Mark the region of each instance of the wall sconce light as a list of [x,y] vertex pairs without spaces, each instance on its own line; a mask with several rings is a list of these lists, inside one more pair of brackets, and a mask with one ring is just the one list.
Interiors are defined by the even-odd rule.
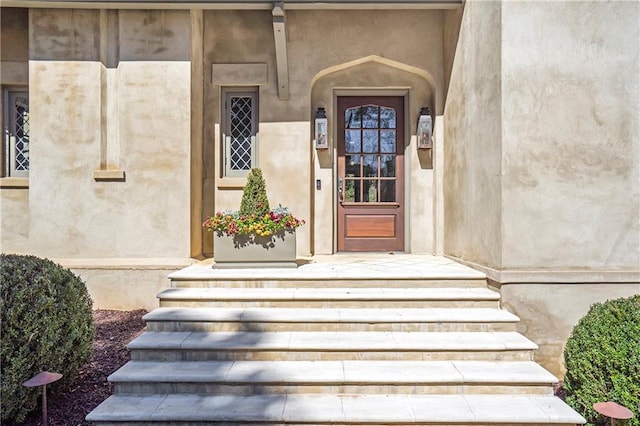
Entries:
[[418,149],[429,149],[433,148],[432,134],[433,128],[431,115],[428,107],[424,107],[420,109],[420,114],[418,120],[416,133],[417,139],[417,145]]
[[328,120],[327,120],[325,108],[321,107],[318,107],[316,112],[315,119],[315,149],[328,149]]

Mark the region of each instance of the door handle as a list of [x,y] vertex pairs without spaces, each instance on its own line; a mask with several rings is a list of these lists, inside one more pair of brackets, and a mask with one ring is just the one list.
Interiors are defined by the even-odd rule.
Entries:
[[337,185],[338,193],[338,199],[341,203],[343,200],[343,179],[344,178],[340,177],[338,179],[338,187]]

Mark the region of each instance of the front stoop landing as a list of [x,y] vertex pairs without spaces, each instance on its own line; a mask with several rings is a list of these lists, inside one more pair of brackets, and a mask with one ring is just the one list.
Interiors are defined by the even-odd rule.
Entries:
[[295,270],[215,270],[207,265],[196,265],[172,275],[172,287],[159,294],[160,307],[144,317],[148,330],[129,344],[132,360],[109,377],[116,392],[86,417],[96,425],[167,425],[304,424],[308,425],[479,424],[576,425],[586,421],[552,393],[556,378],[531,360],[537,346],[516,331],[517,317],[500,308],[500,294],[488,288],[485,275],[443,258],[378,257],[373,264],[363,261],[305,265]]

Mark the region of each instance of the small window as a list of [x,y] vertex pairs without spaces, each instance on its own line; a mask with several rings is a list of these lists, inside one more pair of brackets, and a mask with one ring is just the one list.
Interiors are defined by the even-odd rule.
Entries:
[[257,167],[257,141],[258,119],[258,97],[257,89],[240,91],[228,89],[223,92],[224,103],[223,107],[224,129],[223,137],[224,149],[224,169],[226,177],[241,177],[246,175],[251,168]]
[[3,95],[4,106],[3,153],[4,164],[3,165],[3,175],[10,177],[28,177],[30,164],[29,151],[30,146],[29,142],[29,94],[27,90],[23,89],[5,89]]

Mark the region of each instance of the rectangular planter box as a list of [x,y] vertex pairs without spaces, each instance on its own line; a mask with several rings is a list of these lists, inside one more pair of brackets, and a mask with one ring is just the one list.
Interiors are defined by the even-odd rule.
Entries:
[[214,261],[213,268],[297,268],[296,257],[296,237],[295,230],[290,232],[281,232],[268,237],[240,235],[229,236],[222,233],[214,232],[213,238],[214,248]]

